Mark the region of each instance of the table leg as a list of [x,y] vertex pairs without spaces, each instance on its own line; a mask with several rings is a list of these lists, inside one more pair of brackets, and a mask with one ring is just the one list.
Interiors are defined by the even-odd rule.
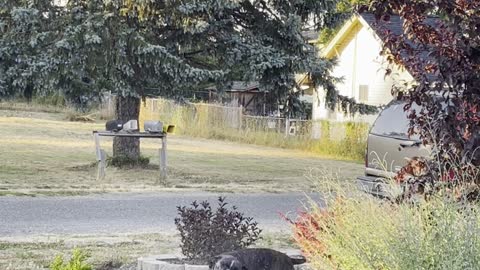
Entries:
[[100,139],[98,134],[94,134],[95,143],[96,151],[97,163],[98,161],[97,170],[97,181],[102,180],[103,180],[105,176],[106,158],[106,152],[100,148]]
[[97,180],[102,180],[105,178],[106,160],[106,153],[105,151],[101,149],[100,152],[100,159],[98,162]]
[[159,162],[160,176],[160,180],[163,182],[165,182],[167,178],[167,157],[166,153],[167,149],[167,139],[168,138],[164,137],[162,139],[162,147],[159,151]]
[[95,145],[95,152],[97,159],[97,161],[100,161],[101,159],[101,151],[100,142],[100,138],[99,134],[95,133],[94,135]]

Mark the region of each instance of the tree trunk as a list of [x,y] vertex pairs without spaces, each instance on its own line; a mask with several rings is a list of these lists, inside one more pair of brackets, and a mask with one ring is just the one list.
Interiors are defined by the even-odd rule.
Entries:
[[[127,97],[117,96],[115,100],[115,115],[117,120],[122,120],[126,122],[130,120],[137,120],[138,123],[139,116],[140,106],[140,99],[136,97]],[[138,160],[140,157],[140,142],[139,138],[130,138],[114,137],[113,144],[113,154],[114,158],[123,157],[133,160]]]

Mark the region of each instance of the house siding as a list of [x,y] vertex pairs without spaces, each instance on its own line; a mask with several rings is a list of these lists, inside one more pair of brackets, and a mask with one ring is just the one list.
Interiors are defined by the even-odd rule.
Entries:
[[[383,45],[370,28],[363,26],[354,34],[354,36],[339,55],[337,55],[339,61],[332,74],[337,77],[343,78],[343,82],[336,84],[339,94],[354,98],[358,101],[360,97],[360,85],[364,85],[368,87],[368,98],[366,103],[370,105],[384,105],[392,100],[391,90],[394,83],[402,83],[406,80],[412,79],[408,72],[396,68],[393,70],[394,76],[384,76],[388,65],[384,56],[379,55]],[[353,117],[346,116],[341,112],[335,112],[329,111],[325,106],[323,89],[318,89],[318,99],[314,98],[315,102],[313,110],[313,119],[329,119],[341,121],[351,120],[373,122],[377,116],[357,116]]]

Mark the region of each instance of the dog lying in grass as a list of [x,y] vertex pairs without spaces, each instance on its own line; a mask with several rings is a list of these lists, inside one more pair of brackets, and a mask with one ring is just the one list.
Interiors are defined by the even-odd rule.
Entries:
[[214,259],[210,264],[210,269],[215,270],[294,270],[294,265],[305,263],[305,258],[292,258],[285,254],[271,249],[255,248],[251,249],[246,249],[229,252],[218,255]]

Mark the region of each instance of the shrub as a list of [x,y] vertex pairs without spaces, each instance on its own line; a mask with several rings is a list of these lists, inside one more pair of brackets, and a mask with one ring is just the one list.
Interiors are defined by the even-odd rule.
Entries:
[[420,200],[415,203],[397,204],[378,200],[365,194],[358,193],[350,189],[340,194],[335,190],[335,196],[326,197],[328,211],[313,202],[309,211],[301,214],[299,218],[292,222],[295,239],[314,269],[340,269],[344,270],[389,269],[401,270],[414,269],[477,269],[480,261],[480,209],[479,205],[460,202],[446,188],[443,193],[439,192],[427,200]]
[[148,157],[141,156],[137,159],[133,159],[129,157],[125,156],[119,156],[115,157],[111,157],[107,158],[107,164],[116,167],[126,169],[138,167],[142,168],[146,168],[149,164],[150,162],[150,158]]
[[39,95],[35,96],[33,102],[34,102],[41,105],[48,105],[58,107],[65,107],[67,104],[64,96],[56,93],[57,94],[53,94],[45,96],[41,96]]
[[405,202],[420,197],[428,198],[438,192],[442,192],[446,191],[454,195],[456,201],[477,201],[480,197],[480,168],[469,162],[464,162],[464,158],[460,155],[456,154],[449,154],[447,158],[448,162],[444,161],[445,156],[440,158],[436,153],[432,159],[419,157],[415,157],[409,160],[405,166],[401,169],[393,179],[404,186],[402,194],[396,198],[396,202]]
[[67,263],[64,259],[62,255],[57,255],[53,262],[50,265],[50,270],[92,270],[91,266],[85,262],[88,258],[88,257],[83,251],[79,249],[75,249],[73,252],[71,259]]
[[[319,213],[310,213],[305,211],[299,213],[298,217],[294,220],[291,219],[285,216],[282,217],[294,227],[294,232],[293,239],[298,243],[302,243],[302,253],[308,257],[314,256],[319,253],[325,252],[325,247],[322,242],[317,239],[317,235],[322,228],[318,221],[323,219],[322,215],[328,215],[328,211],[319,211]],[[321,216],[317,215],[320,214]]]
[[232,211],[228,209],[224,197],[218,197],[218,207],[214,212],[209,202],[205,201],[198,204],[195,200],[190,207],[180,206],[177,207],[179,216],[175,220],[176,226],[180,233],[181,239],[181,249],[186,258],[195,263],[206,263],[214,256],[222,253],[248,247],[260,238],[261,231],[251,217],[244,217],[243,213],[237,211],[236,207],[232,205]]

